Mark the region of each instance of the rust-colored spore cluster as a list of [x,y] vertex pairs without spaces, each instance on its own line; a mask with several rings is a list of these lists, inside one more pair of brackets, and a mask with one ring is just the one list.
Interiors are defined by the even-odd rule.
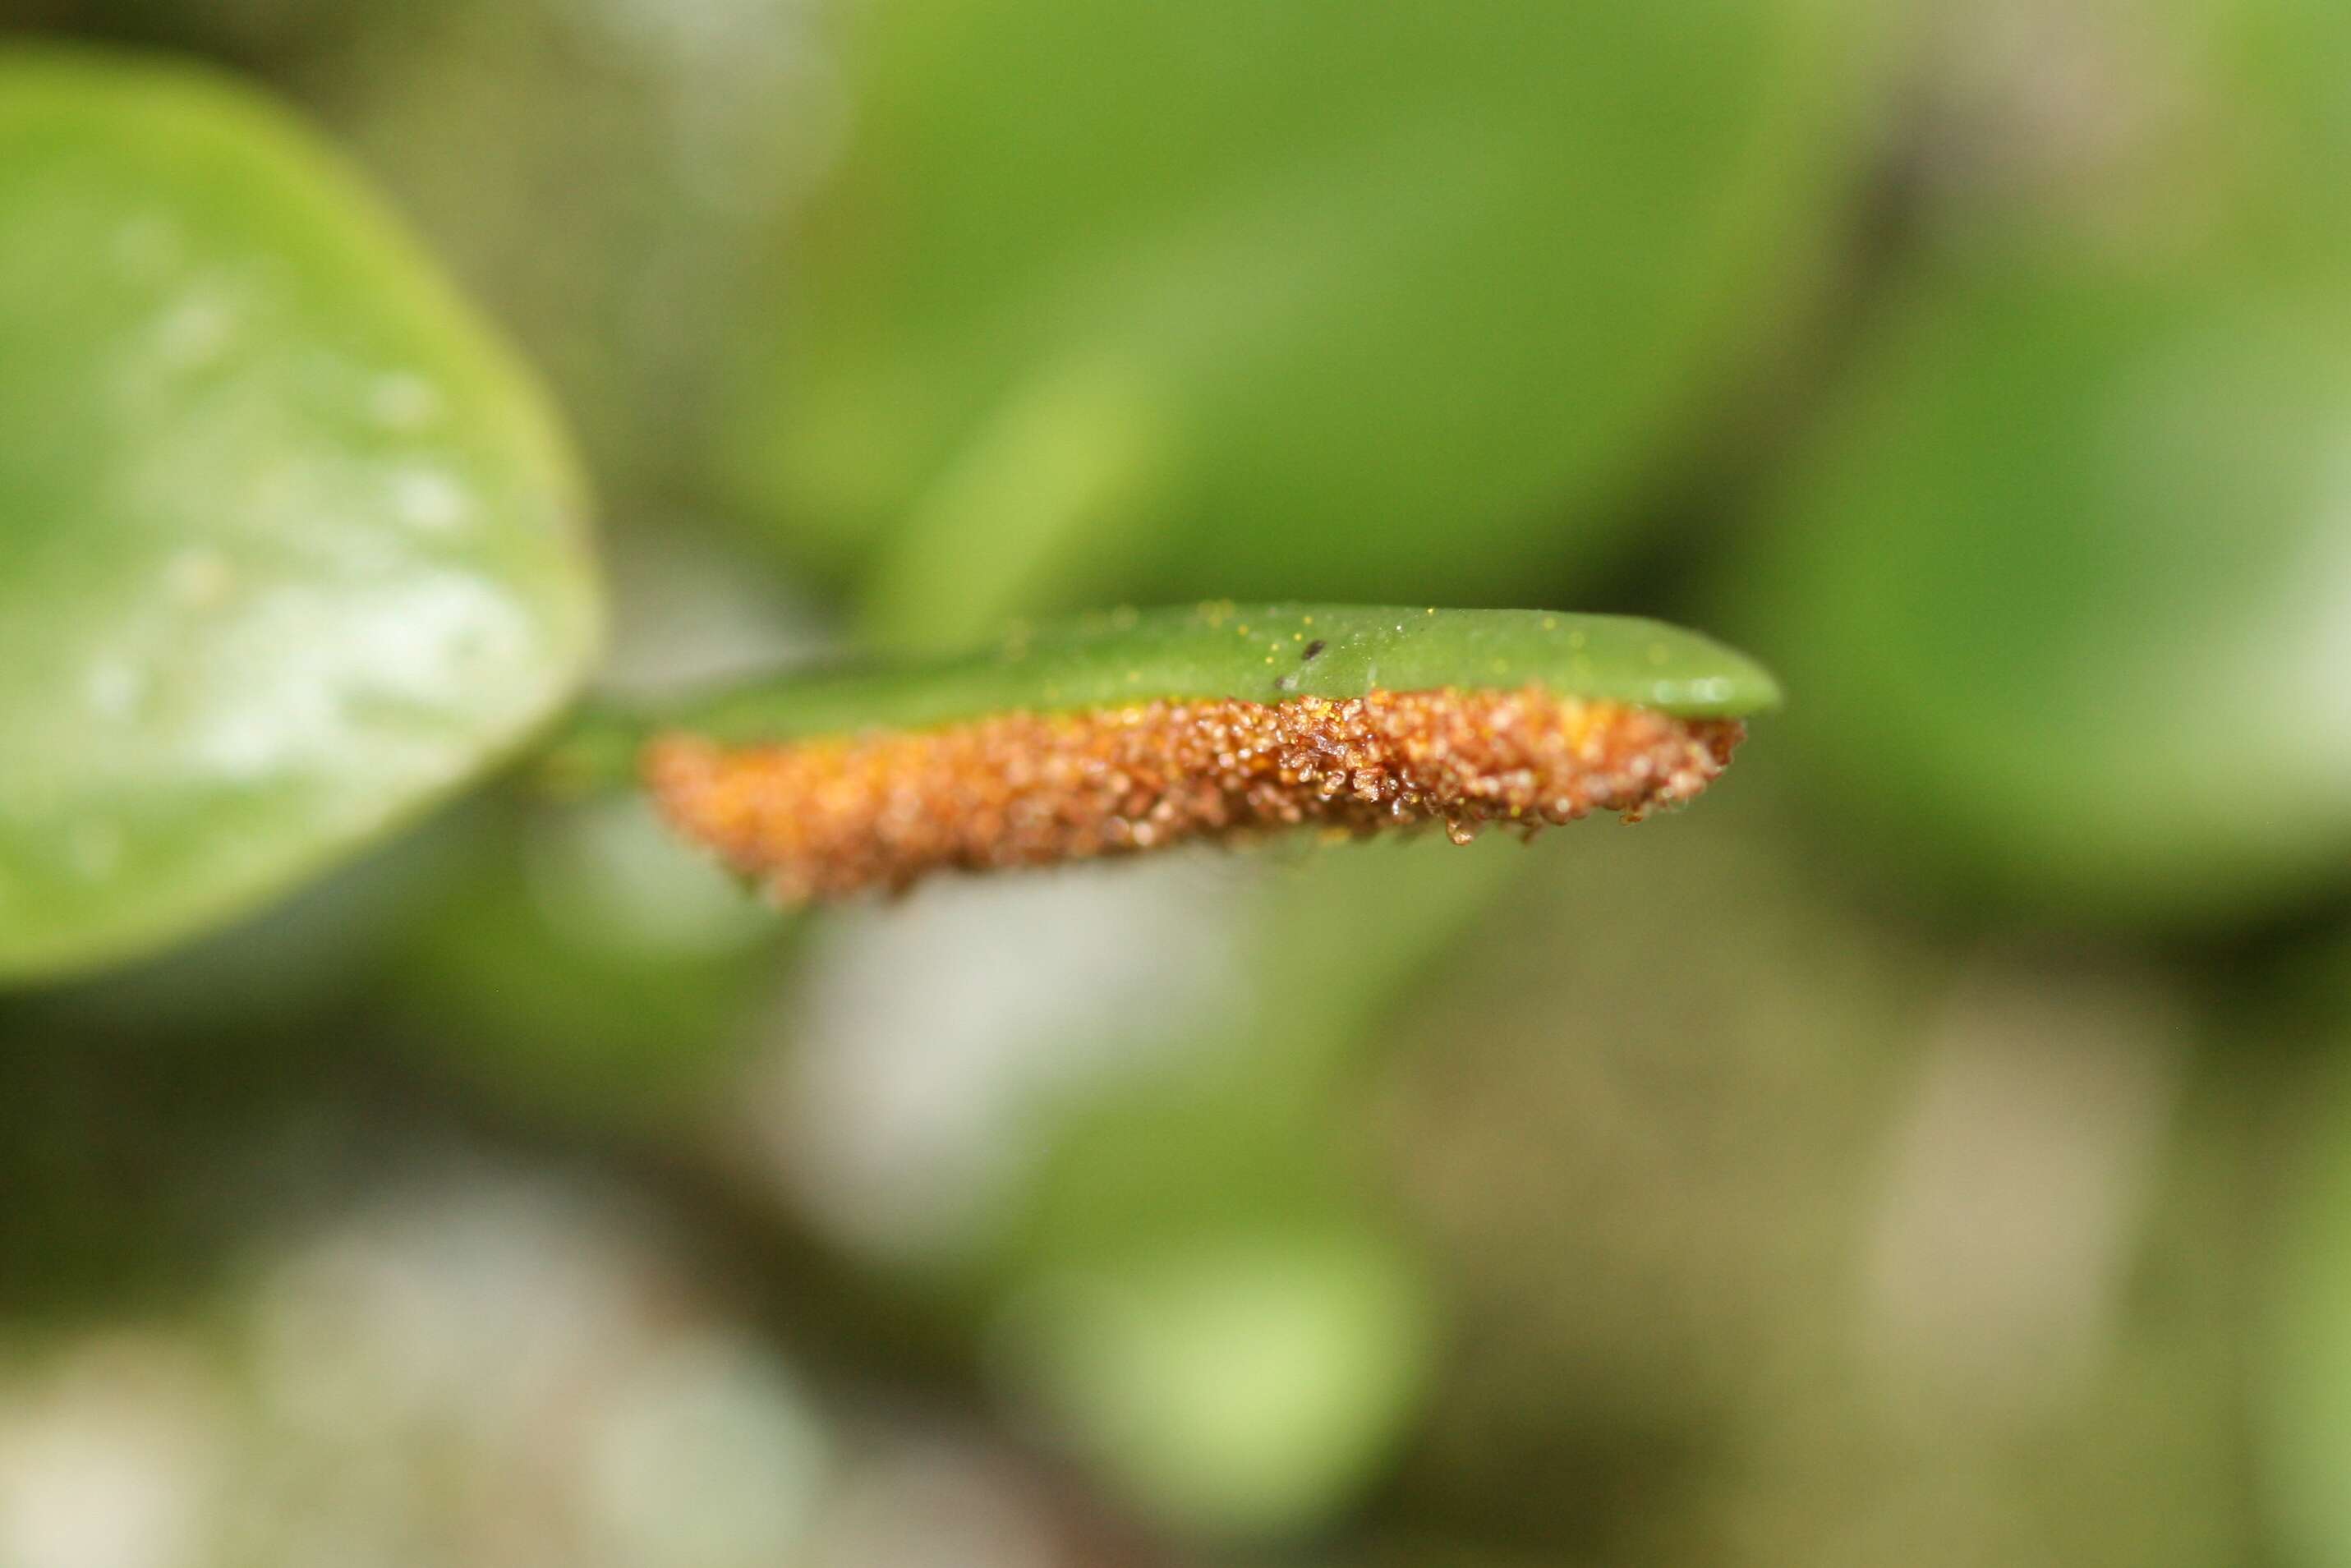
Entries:
[[1358,699],[1158,701],[1068,714],[1009,713],[935,729],[733,747],[683,734],[656,738],[643,758],[648,783],[668,820],[789,901],[904,886],[934,870],[1029,866],[1310,824],[1353,834],[1439,821],[1462,843],[1488,821],[1533,828],[1608,810],[1632,819],[1695,796],[1723,768],[1744,731],[1738,720],[1682,720],[1649,709],[1568,699],[1531,688],[1374,693]]

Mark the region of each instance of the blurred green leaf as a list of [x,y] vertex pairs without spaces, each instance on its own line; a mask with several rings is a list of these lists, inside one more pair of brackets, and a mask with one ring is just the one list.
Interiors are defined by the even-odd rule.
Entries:
[[[1183,1528],[1218,1534],[1292,1534],[1325,1521],[1360,1493],[1399,1443],[1423,1391],[1437,1307],[1411,1259],[1367,1205],[1344,1145],[1357,1095],[1333,1055],[1363,1042],[1311,1028],[1280,1031],[1296,1015],[1270,1004],[1269,1028],[1231,1039],[1198,1040],[1176,1061],[1108,1092],[1065,1096],[1039,1128],[1041,1159],[996,1259],[987,1318],[1013,1396],[1041,1407],[1065,1442],[1118,1493]],[[1332,974],[1330,963],[1309,963],[1297,984],[1353,980],[1366,993],[1384,993],[1374,976]],[[1449,932],[1467,911],[1450,908],[1436,925]]]
[[2040,246],[1934,266],[1890,301],[1745,582],[1757,608],[1753,635],[1804,693],[1790,751],[1812,756],[1821,804],[1964,882],[2025,898],[2137,921],[2231,917],[2325,884],[2351,855],[2351,551],[2343,523],[2351,426],[2351,295],[2282,285],[2226,267],[2171,267]]
[[797,257],[800,308],[733,419],[728,456],[747,495],[818,558],[882,557],[869,607],[882,630],[932,638],[967,634],[1015,605],[1156,591],[1479,598],[1523,584],[1529,566],[1588,562],[1625,528],[1626,496],[1782,318],[1823,258],[1830,210],[1859,153],[1884,31],[1873,8],[1839,0],[1709,0],[1667,6],[1531,6],[1495,0],[1423,10],[1224,0],[1173,6],[1102,6],[1081,0],[901,0],[876,9],[857,57],[858,130],[846,169]]
[[494,810],[470,822],[468,876],[416,930],[404,956],[398,1009],[416,1021],[419,1047],[450,1073],[538,1115],[626,1133],[685,1124],[731,1082],[756,1037],[757,1003],[773,988],[786,921],[728,875],[667,832],[641,798],[618,797],[533,811]]
[[2337,267],[2351,213],[2342,174],[2351,152],[2351,112],[2343,92],[2341,63],[2351,47],[2351,10],[2330,0],[2228,0],[2224,5],[2175,4],[2163,7],[2163,32],[2194,29],[2210,56],[2214,87],[2196,99],[2201,143],[2178,149],[2189,160],[2209,161],[2213,148],[2221,149],[2241,166],[2248,225],[2262,229],[2285,255],[2300,256],[2325,274]]
[[152,1040],[159,1049],[191,1049],[235,1060],[246,1072],[269,1044],[339,1033],[350,1010],[375,1006],[388,956],[395,952],[421,915],[466,880],[481,852],[475,813],[462,810],[438,814],[418,829],[381,842],[252,913],[144,958],[25,995],[24,1009],[53,1030],[61,1027],[94,1039],[110,1036]]
[[1232,1233],[1050,1275],[1035,1283],[1000,1329],[1008,1360],[1023,1375],[1032,1397],[1117,1490],[1161,1517],[1213,1535],[1296,1532],[1323,1521],[1387,1451],[1424,1383],[1432,1330],[1426,1291],[1397,1246],[1327,1216],[1322,1222]]
[[37,53],[0,63],[0,416],[12,436],[0,458],[0,616],[10,643],[0,693],[0,977],[27,977],[118,961],[228,917],[340,858],[475,774],[543,720],[570,692],[595,643],[599,610],[579,491],[559,431],[533,388],[351,177],[277,112],[229,85],[184,70]]

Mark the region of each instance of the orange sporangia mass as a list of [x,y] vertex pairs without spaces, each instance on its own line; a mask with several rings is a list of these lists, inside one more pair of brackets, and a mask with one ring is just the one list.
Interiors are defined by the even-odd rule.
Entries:
[[656,737],[642,758],[646,781],[667,820],[788,901],[905,886],[930,872],[1030,866],[1311,824],[1353,835],[1439,822],[1460,842],[1491,821],[1532,829],[1606,810],[1631,819],[1696,796],[1727,764],[1744,730],[1737,719],[1681,719],[1650,709],[1565,698],[1534,686],[1516,690],[1443,689],[1334,699],[1160,701],[1064,714],[1007,713],[932,729],[730,747],[683,733]]

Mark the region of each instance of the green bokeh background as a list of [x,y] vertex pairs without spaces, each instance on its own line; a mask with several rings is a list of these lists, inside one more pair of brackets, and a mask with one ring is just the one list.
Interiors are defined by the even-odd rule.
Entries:
[[[64,288],[58,214],[106,193],[5,161],[12,78],[0,66],[0,936],[69,956],[0,994],[0,1568],[395,1562],[741,1565],[2351,1564],[2351,11],[2319,0],[0,0],[17,47],[82,43],[202,66],[185,134],[110,72],[71,95],[73,113],[150,124],[237,254],[305,278],[248,366],[262,407],[198,455],[240,473],[384,455],[307,402],[306,353],[415,360],[465,416],[425,455],[465,467],[486,529],[397,569],[459,572],[540,609],[520,686],[455,681],[430,706],[445,748],[430,778],[339,769],[332,810],[246,799],[221,881],[190,873],[109,929],[23,873],[74,843],[89,780],[184,806],[169,748],[72,734],[70,640],[101,633],[47,596],[58,550],[120,538],[132,465],[185,450],[206,405],[150,403],[86,449],[43,444],[110,385],[76,350],[148,304]],[[1702,627],[1782,678],[1787,706],[1696,810],[1635,828],[1334,848],[1307,842],[1000,880],[787,916],[746,896],[626,800],[551,800],[505,764],[584,678],[600,697],[651,702],[730,674],[873,642],[950,647],[1019,617],[1205,596],[1597,610]],[[256,510],[235,485],[136,514],[152,570],[192,528],[289,573],[383,497]],[[587,669],[595,594],[551,540],[593,517],[609,632]],[[360,685],[347,622],[282,657]],[[221,679],[204,689],[232,714],[284,683]]]

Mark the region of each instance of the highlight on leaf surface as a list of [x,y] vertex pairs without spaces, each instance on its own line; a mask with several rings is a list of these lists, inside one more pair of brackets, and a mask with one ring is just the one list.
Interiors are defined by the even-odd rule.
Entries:
[[930,872],[1034,865],[1310,825],[1350,836],[1440,823],[1460,842],[1491,821],[1531,831],[1605,810],[1632,819],[1691,800],[1727,765],[1750,715],[1778,705],[1776,683],[1752,662],[1697,634],[1640,619],[1528,612],[1217,602],[1182,610],[1112,612],[1048,627],[1016,627],[992,646],[953,658],[831,665],[730,691],[656,721],[610,717],[590,723],[555,759],[556,777],[582,784],[626,773],[641,778],[671,823],[787,900],[904,887]]

